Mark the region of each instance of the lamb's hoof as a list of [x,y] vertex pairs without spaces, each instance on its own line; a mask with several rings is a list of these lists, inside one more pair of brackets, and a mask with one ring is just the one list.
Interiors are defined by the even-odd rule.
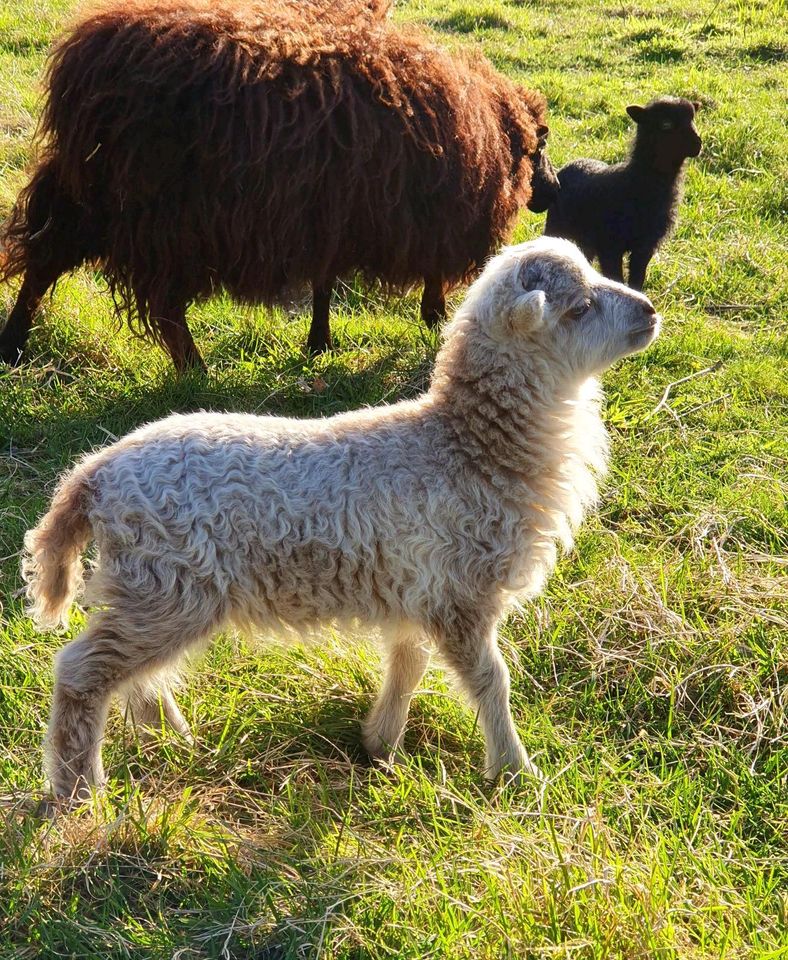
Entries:
[[304,349],[304,353],[307,358],[314,358],[326,353],[333,351],[333,344],[331,341],[327,342],[321,341],[312,343],[307,342]]
[[78,810],[91,800],[92,794],[89,787],[85,785],[75,790],[71,795],[65,796],[51,794],[42,798],[33,815],[40,820],[53,820],[58,817]]
[[421,317],[424,324],[428,330],[432,331],[437,329],[442,324],[446,317],[446,312],[439,310],[429,310],[425,312],[422,312]]
[[129,720],[129,726],[140,747],[144,748],[156,743],[163,738],[178,741],[188,748],[196,747],[196,741],[189,727],[178,727],[151,721]]
[[546,777],[534,764],[529,762],[529,766],[516,770],[506,769],[501,772],[500,777],[500,785],[502,789],[527,789],[536,787],[541,788],[546,781]]
[[485,774],[485,779],[492,785],[499,784],[501,789],[531,789],[535,788],[542,789],[546,781],[546,777],[524,752],[509,764],[500,764],[493,768],[489,767]]
[[48,796],[42,798],[33,812],[33,816],[39,820],[54,820],[60,815],[69,811],[74,805],[71,799]]
[[369,731],[363,734],[362,741],[364,747],[372,765],[387,772],[391,772],[404,761],[404,755],[399,747],[393,747],[375,732]]

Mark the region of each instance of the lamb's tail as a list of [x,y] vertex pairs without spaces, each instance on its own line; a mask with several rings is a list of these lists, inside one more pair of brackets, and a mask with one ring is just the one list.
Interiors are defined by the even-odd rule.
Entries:
[[84,466],[80,465],[62,479],[55,493],[48,511],[36,527],[28,531],[24,540],[25,553],[22,562],[22,574],[27,584],[26,594],[30,602],[29,613],[41,627],[53,627],[67,624],[70,604],[82,586],[81,553],[93,535],[88,513],[90,498],[89,478]]

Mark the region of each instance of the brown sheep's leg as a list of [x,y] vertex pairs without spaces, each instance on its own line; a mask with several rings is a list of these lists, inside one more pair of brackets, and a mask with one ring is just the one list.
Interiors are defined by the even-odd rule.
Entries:
[[6,324],[0,335],[0,359],[10,365],[19,363],[32,326],[33,318],[43,296],[46,291],[56,278],[39,279],[35,283],[28,272],[22,285],[15,305],[9,316]]
[[81,255],[76,254],[70,258],[63,258],[59,263],[43,265],[38,264],[33,268],[27,270],[15,305],[0,335],[0,360],[10,364],[19,363],[27,341],[36,311],[46,291],[53,286],[62,274],[77,267],[84,260]]
[[631,251],[629,262],[629,286],[636,290],[642,290],[644,285],[647,267],[655,251],[653,248],[642,248]]
[[600,253],[599,257],[600,267],[600,272],[609,279],[622,283],[624,282],[623,269],[623,253],[617,252],[604,251]]
[[309,354],[314,355],[332,349],[332,341],[330,329],[330,307],[333,284],[323,285],[313,285],[313,301],[312,320],[306,346]]
[[421,302],[421,317],[428,329],[434,329],[446,316],[445,291],[441,277],[425,277],[423,294]]
[[36,311],[44,295],[56,282],[61,275],[74,269],[89,259],[100,257],[101,242],[90,212],[82,209],[61,192],[57,178],[50,165],[43,165],[20,197],[22,208],[13,213],[5,240],[9,243],[13,261],[22,259],[23,280],[16,303],[0,335],[0,360],[10,364],[18,363],[25,347]]
[[200,370],[206,372],[207,368],[191,335],[186,319],[186,307],[182,304],[165,312],[161,311],[157,315],[151,310],[151,319],[157,327],[164,345],[169,352],[178,374],[182,374],[191,369]]

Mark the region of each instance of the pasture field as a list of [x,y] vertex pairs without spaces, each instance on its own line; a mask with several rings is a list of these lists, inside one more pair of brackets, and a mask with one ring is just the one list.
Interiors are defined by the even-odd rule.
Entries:
[[[244,638],[221,636],[187,677],[178,698],[198,737],[193,749],[164,734],[142,746],[115,715],[104,754],[111,787],[92,806],[52,821],[34,815],[41,789],[40,750],[51,688],[51,662],[64,637],[37,633],[23,613],[17,560],[23,534],[42,511],[57,475],[76,455],[174,409],[211,408],[315,416],[415,395],[426,386],[437,340],[419,326],[417,294],[393,298],[349,284],[342,289],[334,318],[338,351],[305,361],[306,301],[275,312],[244,308],[220,297],[192,311],[193,329],[211,374],[177,382],[163,353],[116,329],[101,276],[84,270],[60,283],[31,339],[30,362],[0,378],[0,959],[67,957],[280,960],[287,958],[622,958],[788,958],[788,229],[787,5],[781,0],[617,0],[600,4],[585,0],[415,0],[397,6],[396,17],[432,28],[443,44],[480,46],[500,69],[545,92],[551,105],[551,155],[558,165],[578,156],[621,158],[632,129],[623,107],[666,92],[699,100],[704,153],[689,166],[679,228],[651,265],[647,290],[666,318],[663,336],[646,354],[623,361],[605,379],[614,457],[602,504],[552,578],[544,598],[507,620],[503,649],[512,669],[514,713],[526,744],[549,779],[544,792],[490,790],[479,779],[483,745],[473,717],[437,667],[414,700],[406,741],[410,761],[390,776],[369,767],[359,745],[359,723],[379,683],[377,656],[371,647],[349,652],[332,634],[320,648],[260,648]],[[75,7],[69,0],[0,0],[0,214],[5,215],[23,181],[40,102],[39,82],[48,44]],[[524,214],[517,238],[538,235],[544,218]],[[0,323],[12,305],[14,290],[0,290]]]

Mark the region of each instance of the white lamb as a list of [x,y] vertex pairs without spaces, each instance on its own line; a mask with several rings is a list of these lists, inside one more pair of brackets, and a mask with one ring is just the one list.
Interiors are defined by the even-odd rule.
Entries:
[[364,744],[372,757],[390,760],[399,749],[412,694],[422,677],[433,645],[459,678],[477,710],[486,741],[486,776],[538,773],[519,740],[509,707],[509,674],[496,642],[496,625],[515,600],[537,595],[556,560],[556,542],[568,546],[585,509],[596,500],[595,475],[605,467],[607,442],[599,411],[600,392],[594,377],[617,359],[646,347],[657,335],[660,319],[646,297],[598,274],[571,242],[547,237],[505,249],[488,263],[445,332],[429,391],[419,399],[313,421],[214,413],[169,416],[82,460],[62,479],[46,517],[26,536],[23,569],[34,616],[48,626],[63,621],[81,582],[81,552],[93,537],[100,557],[86,592],[92,610],[86,630],[58,654],[45,770],[56,797],[80,795],[103,780],[100,744],[112,694],[123,694],[142,724],[164,716],[179,732],[188,732],[167,680],[183,655],[223,628],[305,632],[330,623],[380,629],[389,662],[382,691],[363,727]]

